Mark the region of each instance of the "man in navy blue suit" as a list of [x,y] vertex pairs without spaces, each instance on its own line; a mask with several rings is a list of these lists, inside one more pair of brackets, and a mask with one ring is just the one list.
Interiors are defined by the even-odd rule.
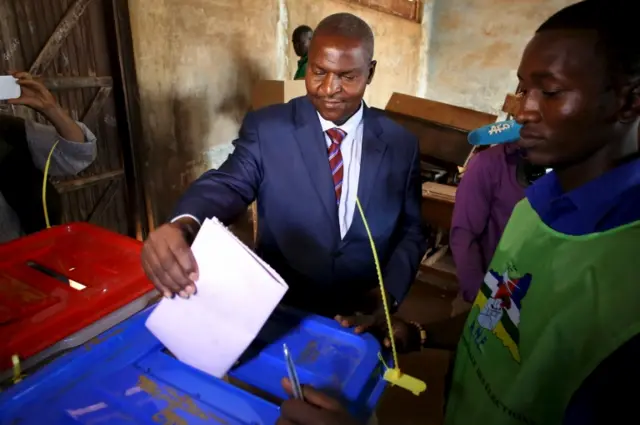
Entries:
[[394,305],[401,302],[409,290],[426,249],[426,240],[421,220],[421,188],[418,140],[409,132],[380,113],[369,109],[362,101],[366,87],[372,80],[376,66],[373,56],[374,39],[370,26],[352,14],[341,13],[327,17],[318,25],[311,43],[306,81],[307,96],[249,113],[244,119],[234,151],[219,169],[208,171],[192,184],[178,203],[171,223],[163,225],[149,236],[142,253],[143,268],[158,289],[166,296],[177,294],[185,298],[194,293],[198,269],[188,244],[195,236],[203,219],[214,216],[228,225],[256,199],[258,210],[258,234],[256,252],[284,278],[290,287],[285,303],[327,316],[359,314],[364,315],[337,317],[345,326],[358,325],[357,331],[363,331],[381,309],[376,271],[368,237],[356,205],[356,197],[360,200],[377,248],[387,291]]

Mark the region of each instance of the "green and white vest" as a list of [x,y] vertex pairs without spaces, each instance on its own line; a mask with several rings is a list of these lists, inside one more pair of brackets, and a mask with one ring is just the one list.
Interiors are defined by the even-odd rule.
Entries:
[[640,332],[640,283],[636,273],[640,265],[640,221],[604,232],[580,236],[560,234],[544,224],[525,198],[516,206],[497,249],[483,284],[470,313],[458,348],[445,419],[445,425],[498,425],[525,424],[546,425],[561,424],[565,410],[573,394],[597,365],[629,339]]

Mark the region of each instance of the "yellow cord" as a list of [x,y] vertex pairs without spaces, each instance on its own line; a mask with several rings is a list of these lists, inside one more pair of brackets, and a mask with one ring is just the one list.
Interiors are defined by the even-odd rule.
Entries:
[[[59,141],[56,141],[49,152],[48,157],[45,164],[42,188],[42,199],[43,211],[45,220],[46,228],[51,228],[48,212],[46,200],[46,192],[47,186],[48,172],[50,165],[52,156],[55,149]],[[18,355],[12,355],[13,373],[13,382],[16,383],[20,382],[22,378],[20,360]]]
[[384,379],[393,385],[409,390],[416,396],[426,390],[426,384],[422,381],[418,379],[402,373],[400,369],[395,340],[393,336],[393,327],[387,297],[376,247],[362,207],[359,198],[356,197],[356,203],[366,231],[368,236],[376,268],[385,315],[391,346],[394,368],[389,368],[384,362],[380,354],[379,357],[387,369],[384,375]]
[[[50,151],[44,167],[44,172],[42,188],[42,202],[45,221],[47,229],[51,227],[49,218],[46,200],[46,190],[47,186],[48,172],[50,165],[52,156],[55,149],[59,141],[56,141],[52,147]],[[16,383],[20,382],[22,379],[22,374],[20,360],[18,355],[12,355],[13,373],[13,382]]]
[[45,164],[43,180],[42,189],[42,202],[44,215],[46,226],[46,228],[50,228],[50,222],[49,218],[47,205],[46,200],[46,193],[48,176],[48,172],[50,165],[52,156],[55,149],[59,141],[56,141],[50,151],[47,160]]
[[397,351],[395,341],[393,337],[393,332],[391,316],[384,284],[380,265],[374,241],[360,202],[358,198],[356,198],[356,203],[366,231],[368,236],[372,251],[376,268],[376,270],[379,282],[385,315],[385,318],[387,323],[391,345],[392,355],[395,368],[399,369],[399,365]]

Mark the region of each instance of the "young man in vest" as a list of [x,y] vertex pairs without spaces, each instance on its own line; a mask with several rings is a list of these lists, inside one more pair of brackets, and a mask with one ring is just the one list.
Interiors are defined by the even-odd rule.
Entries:
[[[49,126],[32,121],[7,115],[0,115],[0,244],[19,237],[44,229],[45,225],[42,202],[43,171],[52,147],[58,142],[52,155],[48,172],[50,176],[64,176],[77,174],[87,168],[94,160],[97,154],[97,139],[85,125],[75,121],[58,105],[53,96],[41,81],[34,79],[26,72],[13,73],[21,88],[21,97],[9,100],[8,104],[28,106],[41,114],[53,125]],[[61,219],[61,201],[54,187],[48,182],[47,198],[48,210],[51,224],[59,224]]]
[[[640,292],[637,275],[640,238],[640,160],[638,156],[638,126],[640,106],[640,45],[634,20],[638,18],[638,2],[588,0],[563,9],[542,25],[526,48],[518,72],[524,92],[517,119],[523,126],[519,143],[532,163],[555,169],[528,188],[525,197],[514,209],[466,323],[457,350],[445,417],[445,425],[577,424],[615,424],[636,422],[638,391],[636,383],[640,375]],[[293,399],[283,404],[280,425],[354,424],[337,402],[312,389],[306,389],[305,403]],[[456,324],[451,322],[421,327],[397,322],[393,332],[405,348],[447,346]]]

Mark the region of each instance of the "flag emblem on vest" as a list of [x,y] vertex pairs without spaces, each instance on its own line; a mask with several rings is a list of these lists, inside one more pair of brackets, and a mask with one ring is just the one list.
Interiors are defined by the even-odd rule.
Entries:
[[473,338],[480,348],[487,340],[486,330],[490,332],[492,336],[497,337],[509,351],[516,362],[520,362],[519,343],[519,331],[521,302],[526,295],[531,284],[532,276],[528,273],[519,278],[510,278],[507,272],[501,274],[491,269],[487,274],[480,291],[474,303],[480,310],[476,320],[471,323],[471,330]]

